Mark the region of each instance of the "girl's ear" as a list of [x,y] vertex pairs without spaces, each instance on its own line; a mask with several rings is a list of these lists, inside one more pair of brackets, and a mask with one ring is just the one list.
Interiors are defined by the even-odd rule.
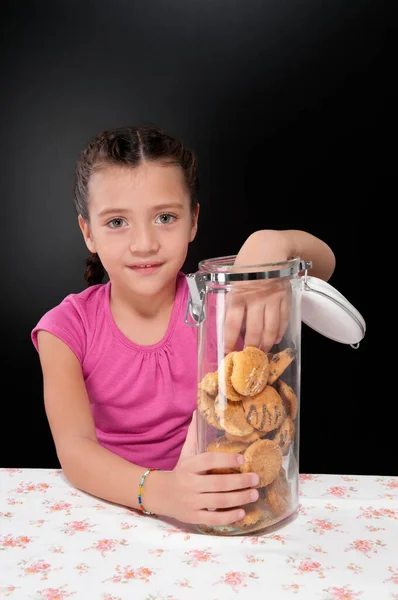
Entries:
[[198,203],[193,213],[192,218],[192,223],[191,232],[189,240],[191,242],[195,239],[198,227],[198,217],[199,215],[200,207],[199,203]]
[[79,214],[78,219],[79,226],[81,230],[87,247],[91,253],[96,253],[96,250],[94,240],[93,240],[89,224],[81,215],[80,216]]

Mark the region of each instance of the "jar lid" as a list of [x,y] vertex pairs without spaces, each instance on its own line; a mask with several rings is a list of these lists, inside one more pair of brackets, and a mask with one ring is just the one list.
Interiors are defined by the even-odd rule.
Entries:
[[326,337],[343,344],[356,345],[363,339],[366,331],[366,323],[362,316],[354,306],[336,289],[328,283],[318,278],[310,276],[306,276],[304,280],[304,286],[302,294],[301,309],[301,315],[302,321],[314,330]]

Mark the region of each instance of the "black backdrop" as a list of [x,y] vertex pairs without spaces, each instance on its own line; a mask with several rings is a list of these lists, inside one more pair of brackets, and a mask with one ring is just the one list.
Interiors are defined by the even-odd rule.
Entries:
[[392,116],[392,94],[384,79],[393,35],[386,4],[356,0],[294,1],[181,0],[135,2],[131,0],[70,0],[62,2],[16,3],[2,15],[1,109],[2,279],[2,426],[0,466],[52,467],[58,464],[44,412],[39,359],[30,341],[30,331],[42,314],[72,292],[82,291],[85,250],[72,205],[71,192],[74,163],[83,144],[102,129],[128,124],[153,123],[163,126],[196,150],[199,158],[201,216],[200,231],[185,266],[187,271],[195,269],[199,258],[235,253],[251,231],[261,228],[303,228],[324,239],[336,251],[337,267],[331,281],[363,314],[369,330],[358,350],[329,340],[303,326],[300,458],[302,472],[398,474],[391,423],[398,415],[388,391],[374,377],[379,361],[374,347],[369,286],[369,258],[374,252],[377,199],[395,187],[386,129]]

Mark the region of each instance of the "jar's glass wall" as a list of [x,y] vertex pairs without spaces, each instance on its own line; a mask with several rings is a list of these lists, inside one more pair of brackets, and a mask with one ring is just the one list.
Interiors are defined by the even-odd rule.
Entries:
[[[275,528],[296,513],[298,505],[300,370],[301,316],[300,312],[301,280],[298,276],[282,278],[221,283],[208,280],[204,300],[204,319],[199,326],[198,341],[198,452],[214,451],[242,453],[246,459],[241,471],[256,472],[260,476],[259,501],[243,506],[247,514],[242,521],[228,526],[212,527],[200,526],[199,531],[216,534],[233,535]],[[265,346],[269,330],[275,319],[286,319],[281,342]],[[255,334],[248,346],[246,336],[251,331]]]

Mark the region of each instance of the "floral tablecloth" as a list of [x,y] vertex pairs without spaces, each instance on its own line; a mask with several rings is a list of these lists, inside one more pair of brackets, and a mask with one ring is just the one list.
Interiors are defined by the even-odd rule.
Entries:
[[209,600],[239,599],[370,600],[398,599],[398,477],[318,475],[302,474],[300,478],[300,510],[298,518],[278,531],[268,535],[223,538],[203,535],[179,524],[147,516],[97,499],[75,489],[68,483],[60,470],[0,469],[0,597],[15,600],[182,600],[200,599]]

